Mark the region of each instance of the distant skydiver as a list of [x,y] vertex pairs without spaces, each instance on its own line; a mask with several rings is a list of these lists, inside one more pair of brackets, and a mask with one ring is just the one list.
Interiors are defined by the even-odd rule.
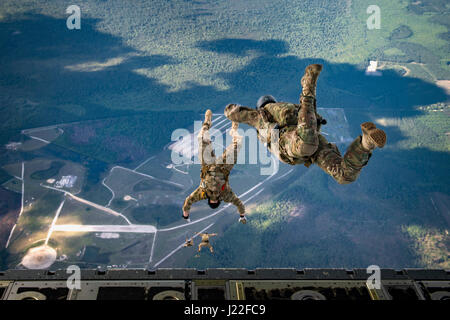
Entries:
[[217,234],[215,233],[210,234],[206,233],[200,233],[196,232],[195,234],[200,234],[198,235],[202,237],[201,242],[198,247],[198,252],[200,252],[202,248],[206,246],[207,247],[209,248],[211,253],[215,252],[214,251],[213,248],[210,243],[209,238],[213,236],[217,236]]
[[193,246],[194,243],[192,238],[190,239],[186,238],[186,240],[183,246],[185,247],[189,247]]
[[233,121],[232,128],[229,133],[233,138],[233,142],[224,152],[221,159],[216,159],[209,134],[209,130],[211,126],[212,112],[208,109],[205,114],[205,120],[201,129],[198,135],[199,143],[199,150],[198,154],[202,166],[201,171],[201,181],[200,186],[187,197],[183,206],[183,218],[188,220],[190,208],[192,204],[201,200],[208,200],[209,206],[213,209],[219,207],[221,201],[230,202],[236,206],[240,215],[239,221],[246,224],[245,211],[245,207],[239,198],[235,195],[230,186],[228,180],[229,175],[237,159],[238,154],[242,144],[242,136],[238,135],[237,131],[239,123]]
[[[302,90],[299,104],[276,102],[275,98],[269,95],[262,97],[257,101],[257,110],[235,104],[228,104],[224,112],[227,118],[234,122],[245,123],[257,129],[259,139],[268,146],[269,150],[274,154],[278,156],[281,161],[292,165],[303,164],[307,167],[314,163],[335,179],[340,184],[347,184],[356,180],[361,170],[368,162],[373,150],[377,147],[382,148],[386,142],[386,135],[383,130],[376,128],[375,124],[368,122],[361,124],[362,134],[353,141],[348,148],[346,154],[342,157],[336,145],[329,143],[320,132],[320,126],[327,123],[316,111],[316,90],[317,80],[323,66],[319,64],[308,65],[301,80]],[[273,129],[278,129],[278,147],[271,141]]]

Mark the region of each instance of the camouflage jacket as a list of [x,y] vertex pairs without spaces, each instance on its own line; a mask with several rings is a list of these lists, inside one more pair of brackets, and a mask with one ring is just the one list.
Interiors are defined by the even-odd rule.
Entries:
[[190,211],[191,205],[196,202],[209,199],[223,201],[235,205],[241,215],[245,215],[245,208],[241,200],[234,193],[229,185],[228,180],[229,171],[222,165],[210,165],[198,188],[189,195],[186,199],[183,206],[183,211]]

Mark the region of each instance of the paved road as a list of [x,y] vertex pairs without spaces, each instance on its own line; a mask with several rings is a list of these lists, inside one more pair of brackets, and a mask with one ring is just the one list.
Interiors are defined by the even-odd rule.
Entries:
[[158,230],[154,226],[148,225],[53,225],[53,232],[59,231],[70,232],[100,232],[121,233],[154,233]]

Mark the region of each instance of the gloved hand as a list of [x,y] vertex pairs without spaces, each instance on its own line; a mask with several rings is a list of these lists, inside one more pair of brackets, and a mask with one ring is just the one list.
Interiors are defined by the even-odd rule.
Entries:
[[190,222],[189,216],[189,212],[187,211],[183,211],[182,217],[186,220],[188,221],[186,222]]

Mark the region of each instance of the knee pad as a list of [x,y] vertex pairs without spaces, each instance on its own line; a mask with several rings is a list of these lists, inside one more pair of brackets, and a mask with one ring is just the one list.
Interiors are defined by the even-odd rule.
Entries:
[[319,143],[319,137],[316,130],[302,127],[300,127],[297,132],[300,139],[298,142],[297,149],[302,156],[311,156],[317,151]]
[[269,95],[264,95],[259,98],[256,105],[257,107],[257,109],[263,108],[266,104],[271,103],[275,103],[277,102],[275,98],[273,96]]

